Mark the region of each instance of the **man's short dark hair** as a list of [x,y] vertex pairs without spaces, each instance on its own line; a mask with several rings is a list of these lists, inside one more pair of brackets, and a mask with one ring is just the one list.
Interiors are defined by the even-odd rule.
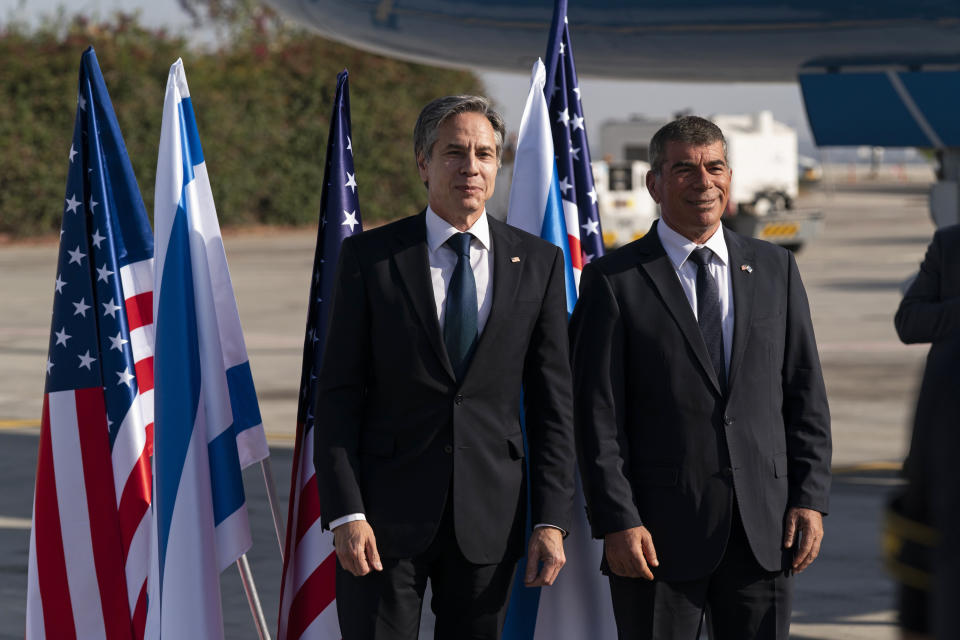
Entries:
[[489,100],[483,96],[459,95],[438,98],[427,104],[420,113],[414,129],[414,149],[417,160],[422,156],[428,160],[436,141],[438,128],[448,119],[462,113],[478,113],[486,117],[493,128],[496,146],[497,165],[501,164],[503,144],[506,128],[502,116],[494,110]]
[[651,169],[655,174],[660,174],[665,158],[666,145],[670,142],[676,142],[698,146],[709,146],[719,141],[722,142],[724,159],[726,159],[727,151],[727,143],[721,129],[711,121],[697,116],[683,116],[672,121],[664,126],[655,133],[649,144],[649,154]]

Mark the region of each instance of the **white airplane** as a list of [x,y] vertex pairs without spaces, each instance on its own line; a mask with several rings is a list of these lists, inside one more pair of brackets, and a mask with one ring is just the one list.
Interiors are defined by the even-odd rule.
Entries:
[[[872,0],[868,2],[839,2],[835,0],[690,0],[677,4],[648,0],[573,0],[567,10],[579,74],[624,79],[699,81],[799,81],[814,141],[821,146],[926,147],[936,149],[941,161],[940,180],[930,196],[937,226],[960,221],[960,118],[955,117],[960,103],[960,3],[955,0]],[[554,7],[550,0],[266,0],[283,13],[318,30],[323,36],[369,51],[423,63],[524,71],[535,56],[543,56]]]

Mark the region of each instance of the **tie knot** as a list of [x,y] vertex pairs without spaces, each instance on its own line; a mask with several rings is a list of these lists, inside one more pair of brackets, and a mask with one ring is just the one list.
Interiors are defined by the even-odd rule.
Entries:
[[459,255],[469,258],[469,251],[472,234],[465,232],[453,234],[446,242],[447,245]]
[[712,250],[707,247],[699,247],[701,248],[694,249],[689,256],[689,259],[702,268],[708,265],[712,256]]

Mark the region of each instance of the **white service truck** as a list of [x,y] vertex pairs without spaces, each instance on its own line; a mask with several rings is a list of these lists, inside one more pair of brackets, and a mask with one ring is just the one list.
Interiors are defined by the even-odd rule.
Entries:
[[[822,220],[822,212],[797,210],[794,205],[798,194],[798,157],[796,132],[786,125],[775,121],[769,110],[749,115],[716,115],[711,118],[724,132],[727,142],[728,161],[733,172],[729,202],[724,218],[725,224],[745,235],[760,238],[795,249],[818,234]],[[650,137],[667,121],[636,117],[626,121],[609,121],[601,127],[601,144],[604,160],[592,163],[605,244],[610,247],[619,246],[644,235],[658,214],[658,208],[646,190],[645,176],[650,167],[648,149]]]

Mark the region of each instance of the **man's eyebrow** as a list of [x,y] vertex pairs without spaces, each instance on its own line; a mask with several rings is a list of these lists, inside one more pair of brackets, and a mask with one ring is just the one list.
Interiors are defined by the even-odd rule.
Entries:
[[[670,168],[672,169],[681,168],[690,168],[698,166],[699,163],[689,160],[679,160],[672,164]],[[722,159],[716,159],[704,163],[708,168],[720,166],[725,167],[727,166],[726,161]]]
[[[467,151],[468,145],[452,142],[448,142],[443,149],[445,151],[449,150],[460,151]],[[475,147],[478,152],[482,151],[493,152],[496,147],[484,144],[480,144]]]

